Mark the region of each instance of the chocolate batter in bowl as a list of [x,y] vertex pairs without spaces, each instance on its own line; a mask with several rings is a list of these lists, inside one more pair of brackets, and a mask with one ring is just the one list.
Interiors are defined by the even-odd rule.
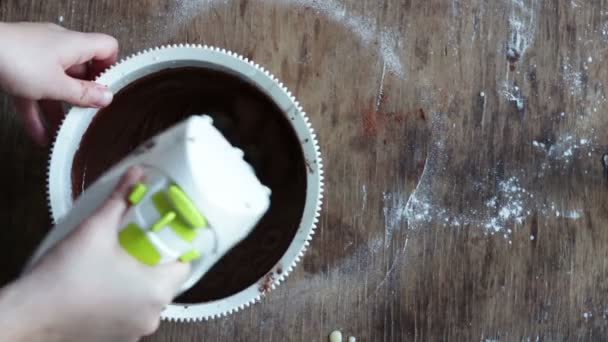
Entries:
[[131,84],[116,94],[112,104],[98,113],[87,130],[74,159],[72,172],[73,192],[76,197],[106,171],[142,143],[154,135],[191,115],[205,113],[213,118],[216,126],[232,144],[244,150],[246,159],[254,168],[260,181],[272,189],[271,208],[249,237],[231,251],[195,286],[180,297],[177,301],[192,303],[221,299],[237,292],[256,282],[266,274],[278,261],[291,242],[298,228],[303,212],[306,189],[306,167],[299,142],[284,113],[263,93],[254,86],[233,75],[212,69],[186,67],[165,70],[148,76]]
[[[68,114],[54,145],[49,168],[49,200],[54,220],[58,219],[68,211],[72,201],[106,171],[141,144],[157,133],[192,115],[205,114],[212,117],[215,125],[231,143],[245,151],[245,158],[254,168],[259,179],[272,190],[270,209],[248,237],[225,255],[197,284],[175,301],[179,304],[169,306],[162,317],[190,320],[214,317],[235,311],[251,304],[285,278],[304,251],[316,226],[322,191],[322,167],[315,135],[299,105],[282,85],[259,67],[223,50],[190,46],[175,46],[148,51],[120,63],[98,80],[117,92],[111,105],[97,112],[92,109],[77,108]],[[184,57],[193,53],[205,53],[204,61],[190,60]],[[226,59],[230,68],[214,62]],[[64,181],[68,183],[71,192],[66,192]]]

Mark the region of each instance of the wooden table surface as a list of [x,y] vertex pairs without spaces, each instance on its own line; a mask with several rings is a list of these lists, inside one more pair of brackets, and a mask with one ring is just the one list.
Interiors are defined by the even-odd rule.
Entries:
[[[147,341],[324,341],[335,328],[362,341],[493,340],[508,341],[608,340],[608,184],[601,158],[608,149],[607,99],[608,1],[604,0],[275,0],[191,0],[83,1],[3,0],[0,4],[0,20],[52,21],[77,30],[106,32],[119,38],[122,56],[156,45],[181,42],[206,43],[228,48],[254,59],[277,75],[299,97],[319,134],[327,170],[327,193],[320,228],[304,260],[286,282],[257,305],[221,319],[191,324],[166,323]],[[4,162],[0,172],[0,228],[2,283],[13,278],[50,225],[45,202],[45,173],[48,151],[34,147],[25,137],[6,97],[1,97],[0,152]]]

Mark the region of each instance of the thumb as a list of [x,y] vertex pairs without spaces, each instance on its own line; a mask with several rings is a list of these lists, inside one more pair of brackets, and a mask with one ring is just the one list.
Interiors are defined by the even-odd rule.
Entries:
[[119,226],[128,207],[127,198],[133,184],[143,177],[143,170],[139,167],[130,167],[121,178],[109,197],[96,211],[89,219],[88,223],[96,229],[106,229],[110,226]]
[[152,283],[156,282],[162,289],[163,293],[169,294],[172,298],[176,296],[177,292],[187,279],[190,274],[191,268],[190,263],[172,262],[173,263],[162,264],[146,269]]
[[94,82],[77,79],[65,75],[62,84],[55,88],[62,91],[52,96],[53,99],[65,101],[73,105],[84,107],[94,107],[99,108],[104,107],[110,104],[113,98],[113,94],[110,89],[103,85]]

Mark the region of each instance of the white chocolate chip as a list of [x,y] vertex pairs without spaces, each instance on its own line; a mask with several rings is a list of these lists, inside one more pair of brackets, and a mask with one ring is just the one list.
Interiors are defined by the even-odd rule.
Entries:
[[333,331],[329,336],[329,341],[332,342],[342,342],[342,334],[340,331],[336,330],[337,331]]

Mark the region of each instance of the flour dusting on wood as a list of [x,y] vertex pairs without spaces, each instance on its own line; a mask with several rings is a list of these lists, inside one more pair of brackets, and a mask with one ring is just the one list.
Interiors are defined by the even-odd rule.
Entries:
[[511,85],[505,82],[501,91],[504,97],[510,102],[515,104],[516,108],[520,111],[524,110],[524,99],[520,88],[516,85]]
[[520,60],[526,53],[529,47],[533,44],[535,37],[537,24],[536,20],[538,9],[537,0],[513,0],[512,3],[510,15],[508,19],[509,29],[509,38],[507,42],[506,49],[507,58],[510,59]]
[[393,234],[396,229],[400,229],[406,218],[406,209],[407,201],[404,197],[397,194],[387,192],[383,192],[383,212],[385,224],[385,247],[388,248],[392,239]]
[[[404,37],[399,31],[389,27],[379,27],[374,19],[347,10],[345,6],[335,0],[273,0],[275,3],[294,6],[296,9],[309,8],[343,26],[352,33],[368,48],[377,50],[388,70],[399,77],[404,77],[404,70],[399,52],[403,49]],[[228,0],[181,0],[176,3],[175,7],[169,10],[171,16],[160,16],[148,30],[150,40],[164,40],[171,37],[181,28],[197,16],[218,6],[228,4]]]
[[508,68],[504,79],[499,84],[499,92],[521,112],[524,108],[524,98],[521,86],[517,84],[517,79],[516,75],[520,74],[521,65],[526,59],[525,55],[534,42],[538,25],[537,21],[537,17],[539,9],[539,0],[512,0],[505,4],[509,7],[508,26],[508,36],[506,42],[499,44],[498,54],[504,54],[507,61]]
[[[581,70],[579,70],[573,66],[568,58],[566,58],[563,63],[562,68],[562,74],[564,83],[568,88],[568,90],[571,96],[576,96],[581,94],[583,85],[583,74]],[[586,63],[584,67],[588,68]]]
[[579,137],[572,134],[566,134],[561,136],[554,142],[541,142],[536,140],[532,141],[532,145],[538,153],[544,154],[545,159],[541,165],[541,170],[546,170],[552,168],[562,168],[569,167],[573,161],[592,157],[595,150],[593,142],[596,137]]
[[525,209],[529,200],[532,196],[526,189],[521,186],[518,177],[513,177],[500,181],[495,195],[486,202],[486,208],[488,208],[490,213],[494,213],[485,222],[484,227],[492,233],[505,230],[508,224],[513,223],[521,225],[530,212]]
[[357,36],[364,45],[371,48],[377,43],[380,54],[389,71],[399,76],[404,77],[404,71],[398,52],[403,47],[403,36],[399,32],[387,27],[378,27],[375,20],[349,11],[341,4],[336,1],[330,0],[275,0],[281,3],[291,4],[301,7],[309,7],[324,15],[333,21],[342,25]]
[[[418,184],[405,203],[396,198],[394,194],[386,194],[384,204],[385,216],[388,228],[402,220],[404,215],[410,229],[416,229],[432,223],[437,223],[445,227],[456,228],[468,227],[481,229],[490,235],[499,234],[509,240],[514,230],[522,226],[531,215],[538,213],[545,217],[554,217],[564,220],[579,220],[583,214],[582,209],[540,198],[537,187],[530,188],[534,183],[526,173],[506,166],[504,176],[496,176],[495,185],[476,182],[475,191],[485,198],[483,207],[467,206],[460,209],[453,209],[435,197],[435,186],[441,186],[441,182],[450,182],[449,173],[450,163],[445,149],[449,135],[443,131],[445,114],[435,113],[432,117],[436,120],[433,124],[432,142],[423,171]],[[594,151],[593,137],[580,137],[573,134],[567,134],[554,141],[532,141],[532,145],[539,155],[543,168],[561,170],[577,160],[589,157],[589,153]],[[531,235],[530,241],[534,241],[536,237]],[[496,170],[488,170],[490,174]]]

